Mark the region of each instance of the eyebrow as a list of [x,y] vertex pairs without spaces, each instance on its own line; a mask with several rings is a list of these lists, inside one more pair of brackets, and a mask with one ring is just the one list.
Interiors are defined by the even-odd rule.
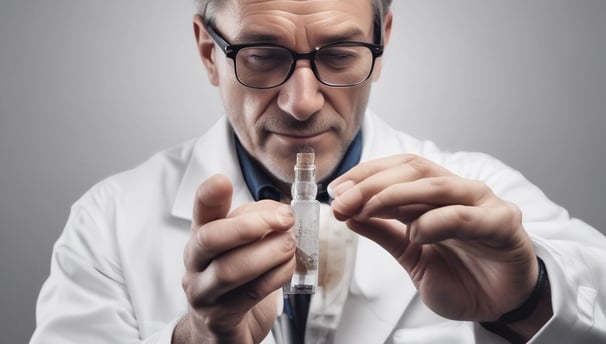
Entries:
[[[276,44],[283,41],[280,37],[273,34],[256,32],[241,32],[235,37],[234,42],[251,43],[272,43]],[[329,36],[321,37],[317,44],[318,46],[339,42],[357,40],[363,40],[365,33],[358,28],[351,28],[351,29]]]
[[268,43],[277,43],[281,40],[279,37],[271,34],[251,32],[241,32],[236,36],[234,40],[235,42],[252,43],[261,43],[259,42]]
[[365,33],[361,30],[357,28],[352,28],[334,35],[321,38],[320,43],[323,44],[327,44],[346,41],[359,40],[363,40]]

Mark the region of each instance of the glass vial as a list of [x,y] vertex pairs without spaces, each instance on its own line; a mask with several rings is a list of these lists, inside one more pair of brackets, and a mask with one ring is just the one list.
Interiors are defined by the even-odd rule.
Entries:
[[291,204],[295,217],[295,224],[293,229],[295,233],[296,241],[296,266],[294,274],[290,282],[284,286],[283,291],[286,294],[311,294],[315,292],[317,286],[318,272],[319,246],[319,217],[320,203],[316,200],[317,188],[315,181],[315,154],[313,153],[298,153],[294,169],[295,173],[295,180],[291,187],[292,199]]

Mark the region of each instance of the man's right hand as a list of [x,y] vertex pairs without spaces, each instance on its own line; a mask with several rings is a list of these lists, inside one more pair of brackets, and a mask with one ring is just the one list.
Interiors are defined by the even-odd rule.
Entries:
[[186,270],[182,283],[189,305],[188,314],[181,319],[173,334],[173,343],[213,343],[217,342],[234,343],[259,343],[267,336],[276,318],[279,299],[278,291],[292,276],[295,265],[294,256],[296,247],[294,236],[289,230],[294,224],[294,215],[288,205],[273,201],[263,201],[247,204],[230,212],[232,197],[232,184],[225,176],[215,175],[206,180],[197,190],[194,206],[191,236],[184,250],[184,261]]

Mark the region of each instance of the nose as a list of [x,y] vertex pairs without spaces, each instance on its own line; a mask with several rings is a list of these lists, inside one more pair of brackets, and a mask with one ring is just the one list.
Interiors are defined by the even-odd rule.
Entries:
[[292,116],[298,120],[302,121],[306,120],[312,116],[322,108],[325,100],[322,91],[322,87],[320,83],[316,78],[314,74],[309,61],[303,60],[299,60],[291,76],[284,85],[281,86],[277,101],[279,108]]

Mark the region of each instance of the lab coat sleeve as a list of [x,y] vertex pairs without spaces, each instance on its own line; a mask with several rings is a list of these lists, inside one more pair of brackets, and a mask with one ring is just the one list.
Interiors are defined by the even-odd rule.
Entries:
[[178,319],[172,322],[166,322],[163,328],[146,338],[141,338],[137,317],[130,302],[128,287],[122,274],[120,260],[116,243],[117,238],[114,225],[116,210],[109,196],[111,192],[105,183],[95,187],[74,204],[63,232],[53,248],[50,275],[42,287],[38,300],[36,314],[36,329],[31,340],[32,344],[45,343],[170,343],[173,329]]

